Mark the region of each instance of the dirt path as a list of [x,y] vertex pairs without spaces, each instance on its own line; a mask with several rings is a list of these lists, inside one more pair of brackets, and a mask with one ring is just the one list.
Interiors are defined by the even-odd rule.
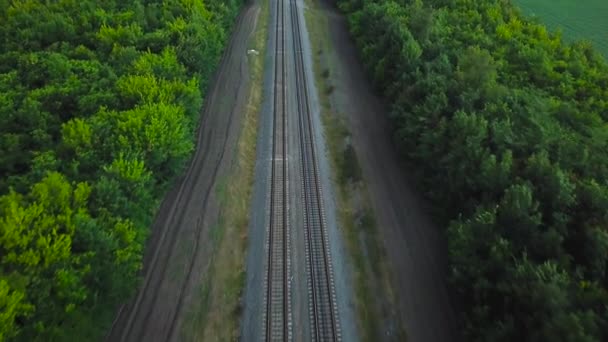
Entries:
[[399,157],[391,142],[386,110],[373,94],[363,73],[363,68],[357,59],[357,52],[348,32],[345,20],[328,0],[320,0],[323,13],[328,18],[332,51],[329,51],[330,78],[335,87],[331,97],[331,104],[335,111],[345,116],[362,169],[363,177],[367,184],[378,225],[378,232],[384,243],[397,297],[397,305],[410,342],[440,342],[457,340],[453,311],[450,305],[445,278],[447,268],[446,247],[440,228],[433,224],[412,184],[408,182],[408,169],[399,161]]
[[215,79],[209,91],[198,134],[195,154],[185,175],[166,196],[157,215],[144,261],[144,281],[132,301],[121,309],[107,337],[107,341],[160,341],[177,340],[183,313],[183,305],[202,281],[208,268],[212,240],[209,236],[210,229],[216,223],[219,211],[218,200],[214,191],[220,175],[227,173],[232,160],[248,93],[248,68],[246,52],[247,41],[252,33],[259,7],[257,3],[246,5],[239,16],[226,51],[223,57]]

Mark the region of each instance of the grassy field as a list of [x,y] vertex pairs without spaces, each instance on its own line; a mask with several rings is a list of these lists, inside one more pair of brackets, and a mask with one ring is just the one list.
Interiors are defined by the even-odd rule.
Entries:
[[608,0],[513,0],[513,2],[519,6],[525,14],[538,17],[541,20],[552,30],[559,28],[562,30],[564,39],[568,41],[579,40],[588,40],[592,42],[599,52],[608,58]]

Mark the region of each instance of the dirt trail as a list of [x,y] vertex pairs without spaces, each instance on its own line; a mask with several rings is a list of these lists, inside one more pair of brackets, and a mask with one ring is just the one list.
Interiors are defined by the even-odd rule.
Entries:
[[209,231],[217,220],[219,209],[214,190],[221,176],[226,173],[232,162],[248,91],[247,41],[252,32],[259,9],[257,2],[245,5],[238,18],[214,81],[209,90],[198,133],[196,151],[184,177],[176,182],[174,189],[167,194],[156,218],[144,261],[144,281],[132,301],[121,309],[107,337],[107,341],[162,341],[177,340],[183,313],[183,304],[188,301],[193,290],[198,288],[204,277],[208,267],[212,241],[209,237]]
[[421,197],[408,182],[408,169],[401,162],[398,154],[391,142],[386,110],[378,99],[374,96],[357,58],[357,51],[349,35],[345,20],[329,0],[320,0],[323,12],[328,18],[330,34],[330,78],[335,87],[331,97],[332,107],[345,117],[352,135],[354,145],[371,198],[378,224],[378,233],[384,243],[398,300],[396,304],[400,311],[406,330],[409,342],[441,342],[458,340],[455,325],[454,313],[450,305],[445,278],[447,268],[446,247],[440,228],[434,225],[430,216],[425,209]]

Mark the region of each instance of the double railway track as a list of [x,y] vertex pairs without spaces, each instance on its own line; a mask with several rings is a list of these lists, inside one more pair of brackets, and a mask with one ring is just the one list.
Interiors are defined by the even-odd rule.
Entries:
[[[297,111],[297,129],[303,191],[301,201],[303,215],[308,297],[311,341],[341,341],[341,335],[337,309],[332,267],[329,248],[329,242],[323,204],[322,186],[320,180],[312,117],[304,61],[298,3],[294,0],[289,0],[290,29],[293,42],[293,51],[295,70],[295,88]],[[288,199],[287,138],[287,124],[285,50],[285,0],[276,0],[275,36],[275,64],[273,130],[271,181],[270,224],[268,238],[268,257],[267,261],[265,335],[265,341],[291,341],[291,331],[289,249],[289,231],[287,211]]]

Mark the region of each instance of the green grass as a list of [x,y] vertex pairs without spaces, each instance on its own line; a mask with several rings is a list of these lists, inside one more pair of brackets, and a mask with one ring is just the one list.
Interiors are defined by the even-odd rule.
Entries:
[[523,13],[529,16],[537,17],[552,30],[561,29],[565,40],[571,42],[577,40],[590,40],[599,52],[608,58],[608,0],[514,0],[514,3],[522,9]]

